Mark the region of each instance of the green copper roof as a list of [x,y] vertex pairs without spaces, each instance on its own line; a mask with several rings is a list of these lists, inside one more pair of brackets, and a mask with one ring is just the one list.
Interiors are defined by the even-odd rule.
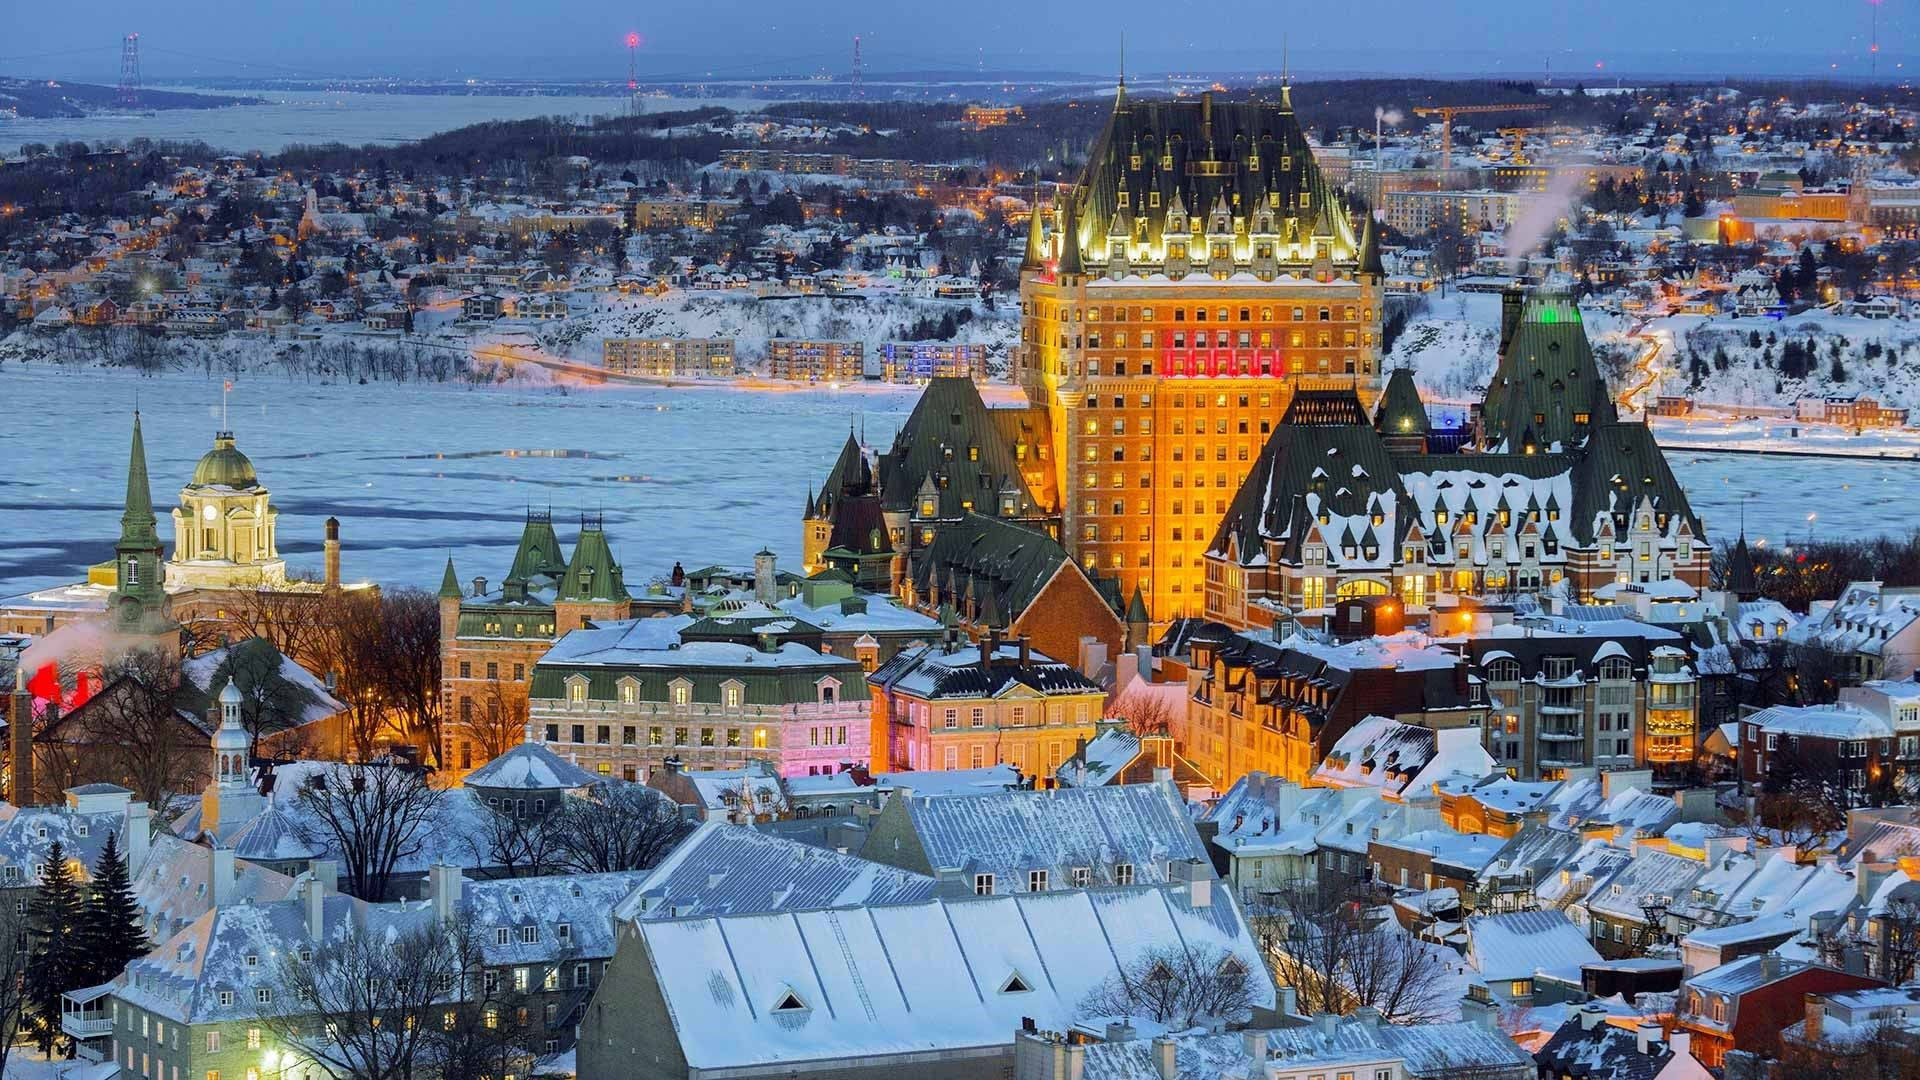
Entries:
[[1022,265],[1022,269],[1038,269],[1046,263],[1046,253],[1043,228],[1043,212],[1036,195],[1030,213],[1028,230]]
[[149,544],[157,542],[156,527],[145,456],[140,416],[135,411],[134,418],[122,523],[122,546],[132,543]]
[[559,584],[556,600],[560,602],[602,602],[625,601],[631,599],[624,586],[621,568],[614,560],[603,529],[596,527],[583,527],[572,557]]
[[931,379],[891,447],[880,459],[879,475],[883,504],[887,510],[919,512],[919,494],[929,485],[936,502],[935,517],[955,519],[970,511],[1000,515],[1002,492],[1011,492],[1014,518],[1037,516],[1042,511],[1027,485],[1011,447],[970,377],[943,377]]
[[[1338,192],[1325,180],[1290,104],[1258,101],[1222,102],[1205,93],[1199,97],[1168,100],[1121,99],[1090,153],[1088,164],[1062,212],[1062,222],[1079,221],[1089,236],[1106,237],[1120,208],[1120,192],[1127,192],[1135,240],[1158,245],[1176,208],[1208,229],[1213,223],[1205,218],[1220,205],[1252,231],[1268,231],[1285,241],[1332,234],[1346,244],[1357,244],[1344,224],[1345,212]],[[1069,227],[1069,241],[1079,235]]]
[[1489,385],[1482,413],[1483,441],[1488,449],[1549,451],[1556,443],[1570,449],[1586,439],[1595,427],[1619,420],[1606,380],[1599,370],[1577,308],[1565,294],[1535,294],[1527,300],[1512,337]]
[[1390,374],[1374,417],[1375,428],[1383,435],[1426,435],[1430,429],[1429,419],[1409,369],[1397,367]]
[[1384,271],[1379,242],[1370,208],[1364,223],[1362,239],[1359,272],[1384,277]]
[[566,569],[566,561],[552,526],[550,514],[543,511],[530,511],[506,581],[510,583],[527,583],[543,577],[555,577]]
[[243,490],[259,487],[254,467],[246,455],[237,449],[232,433],[223,431],[216,434],[214,445],[198,462],[192,476],[191,485],[197,487],[217,486]]
[[439,598],[459,599],[462,595],[456,574],[453,559],[449,556],[446,562],[442,580],[438,593]]

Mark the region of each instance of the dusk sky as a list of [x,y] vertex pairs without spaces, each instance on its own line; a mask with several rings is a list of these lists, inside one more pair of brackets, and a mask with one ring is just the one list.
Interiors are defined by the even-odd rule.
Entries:
[[[490,0],[333,0],[325,5],[208,0],[10,4],[0,73],[114,81],[120,34],[138,30],[148,79],[176,76],[467,75],[624,78],[626,59],[621,40],[630,29],[643,33],[642,77],[742,76],[846,71],[852,35],[863,34],[867,71],[1107,70],[1116,62],[1121,28],[1128,29],[1129,66],[1136,71],[1197,70],[1224,72],[1278,70],[1284,29],[1296,73],[1541,73],[1550,59],[1555,75],[1592,77],[1597,63],[1621,73],[1866,75],[1870,0],[1714,0],[1686,3],[1658,0],[1558,3],[1547,0],[1371,0],[1318,4],[1225,0],[1204,5],[1138,1],[988,0],[948,5],[758,0],[642,5],[601,0],[532,4]],[[1914,0],[1885,0],[1880,9],[1880,73],[1891,73],[1916,52]]]

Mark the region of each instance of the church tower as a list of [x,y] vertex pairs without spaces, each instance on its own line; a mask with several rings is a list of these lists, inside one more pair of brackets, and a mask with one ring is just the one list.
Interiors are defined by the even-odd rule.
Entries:
[[107,605],[110,627],[124,650],[140,647],[156,647],[170,654],[177,654],[180,646],[180,624],[172,617],[170,600],[165,590],[160,546],[152,503],[140,419],[135,412],[121,534],[116,546],[116,585]]

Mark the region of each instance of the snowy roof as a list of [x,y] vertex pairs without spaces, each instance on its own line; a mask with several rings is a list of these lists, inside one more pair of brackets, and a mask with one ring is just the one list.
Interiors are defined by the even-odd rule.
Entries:
[[[491,966],[551,962],[563,955],[570,961],[611,959],[616,945],[613,913],[617,904],[641,885],[647,874],[637,871],[589,874],[575,874],[462,881],[458,909],[480,934],[484,962]],[[507,944],[500,944],[497,929],[509,928]]]
[[1664,897],[1670,900],[1683,895],[1705,868],[1698,862],[1656,850],[1642,849],[1605,881],[1597,884],[1587,900],[1588,910],[1631,922],[1646,922],[1642,902],[1649,897]]
[[1467,957],[1469,964],[1488,982],[1529,979],[1542,972],[1578,982],[1582,965],[1602,959],[1585,934],[1560,910],[1537,910],[1472,916],[1465,925],[1469,939]]
[[1838,703],[1827,705],[1798,706],[1776,705],[1759,711],[1745,718],[1747,722],[1755,725],[1768,734],[1787,734],[1841,740],[1853,740],[1891,737],[1894,730],[1889,719],[1854,705]]
[[1114,726],[1102,731],[1055,772],[1061,785],[1073,787],[1097,786],[1110,783],[1140,755],[1141,737],[1124,727]]
[[1314,783],[1336,786],[1374,786],[1389,794],[1415,796],[1429,792],[1434,785],[1452,776],[1480,777],[1496,771],[1496,764],[1480,744],[1476,728],[1437,730],[1405,724],[1384,717],[1372,716],[1356,724],[1341,736],[1312,774]]
[[1093,989],[1156,947],[1232,952],[1251,972],[1254,1004],[1271,1008],[1275,993],[1229,891],[1208,886],[1208,903],[1197,907],[1188,887],[1140,887],[1008,895],[854,909],[641,922],[635,924],[687,1066],[695,1070],[785,1067],[871,1057],[1005,1046],[1026,1017],[1044,1029],[1065,1030]]
[[938,883],[933,878],[737,825],[710,820],[685,839],[613,910],[616,917],[624,920],[750,914],[911,902],[932,899]]
[[523,743],[510,749],[467,776],[463,782],[470,787],[515,790],[567,790],[583,788],[599,782],[600,778],[562,759],[542,744]]
[[[1206,850],[1173,783],[1158,783],[995,793],[891,800],[883,813],[892,814],[903,804],[922,847],[927,864],[932,870],[995,875],[997,891],[1026,890],[1029,871],[1048,870],[1050,888],[1066,888],[1074,868],[1086,868],[1094,885],[1116,884],[1116,867],[1129,864],[1133,881],[1144,884],[1168,881],[1170,862],[1207,859]],[[876,846],[888,840],[878,825],[865,850],[883,858]]]
[[1428,854],[1435,862],[1477,873],[1497,855],[1504,843],[1503,838],[1477,833],[1463,833],[1447,828],[1417,830],[1397,837],[1378,841],[1381,845]]

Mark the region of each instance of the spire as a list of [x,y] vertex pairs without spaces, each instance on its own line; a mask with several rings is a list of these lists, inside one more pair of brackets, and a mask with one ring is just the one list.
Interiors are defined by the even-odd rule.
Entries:
[[1046,253],[1044,243],[1043,223],[1037,184],[1031,206],[1028,233],[1022,269],[1040,269],[1046,265]]
[[1125,34],[1123,29],[1120,35],[1118,86],[1117,85],[1116,108],[1124,107],[1126,96],[1125,53]]
[[128,468],[125,504],[122,519],[122,542],[152,542],[155,538],[155,523],[140,417],[136,410],[134,419]]
[[1384,272],[1372,212],[1370,208],[1366,215],[1361,241],[1360,261],[1359,272],[1383,278]]
[[1290,94],[1290,61],[1288,49],[1288,36],[1283,33],[1283,70],[1280,105],[1281,112],[1290,114],[1293,110]]
[[1061,246],[1058,267],[1058,273],[1078,275],[1082,273],[1081,254],[1079,246],[1078,230],[1074,211],[1073,196],[1070,192],[1063,201],[1061,232]]
[[462,596],[452,557],[449,555],[446,561],[441,584],[437,595],[443,599],[458,599]]

